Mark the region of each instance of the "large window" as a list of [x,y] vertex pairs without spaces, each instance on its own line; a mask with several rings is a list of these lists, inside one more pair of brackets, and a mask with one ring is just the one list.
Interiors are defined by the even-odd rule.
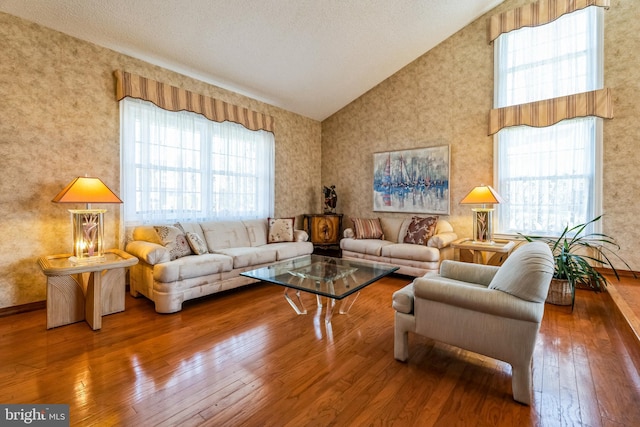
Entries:
[[[495,136],[496,188],[509,202],[498,206],[498,220],[497,233],[512,234],[518,233],[548,235],[559,234],[566,226],[589,221],[600,212],[602,127],[600,118],[585,117],[562,121],[552,126],[537,128],[525,126],[508,127],[499,131]],[[495,83],[494,106],[498,108],[538,101],[600,89],[603,85],[602,59],[603,55],[602,8],[589,7],[566,15],[548,24],[520,29],[503,34],[495,41]]]
[[146,101],[126,98],[121,101],[122,194],[124,199],[124,225],[161,222],[265,218],[273,215],[274,197],[274,139],[272,133],[264,131],[251,131],[241,125],[229,122],[219,123],[210,121],[196,113],[165,111]]

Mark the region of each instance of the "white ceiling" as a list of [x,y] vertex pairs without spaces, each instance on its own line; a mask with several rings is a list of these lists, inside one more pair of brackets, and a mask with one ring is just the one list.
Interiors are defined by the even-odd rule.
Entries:
[[0,10],[70,35],[254,98],[316,120],[325,119],[504,0],[0,0]]

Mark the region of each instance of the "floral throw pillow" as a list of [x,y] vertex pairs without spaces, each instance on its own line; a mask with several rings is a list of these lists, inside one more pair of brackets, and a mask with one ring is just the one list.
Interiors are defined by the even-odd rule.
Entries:
[[178,258],[192,254],[192,252],[184,232],[177,227],[173,226],[154,226],[155,229],[159,236],[162,243],[170,252],[170,259],[174,260]]
[[406,243],[422,245],[426,245],[428,241],[435,233],[438,217],[428,217],[424,218],[414,216],[411,221],[407,229],[407,231],[403,241]]
[[353,224],[355,237],[357,239],[383,239],[383,233],[381,225],[379,218],[368,219],[360,218],[351,218]]
[[268,218],[268,243],[286,242],[290,242],[294,241],[294,226],[295,218]]
[[187,241],[191,249],[195,254],[200,255],[208,253],[208,248],[206,244],[199,235],[193,232],[187,232],[186,235]]

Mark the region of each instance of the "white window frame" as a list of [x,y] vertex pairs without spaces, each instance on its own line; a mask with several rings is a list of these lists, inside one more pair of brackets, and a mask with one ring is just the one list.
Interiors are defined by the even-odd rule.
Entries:
[[[496,236],[506,238],[514,237],[519,233],[534,235],[559,235],[564,226],[577,225],[575,221],[586,222],[594,218],[602,213],[602,148],[603,140],[602,119],[594,118],[595,126],[593,145],[593,166],[589,207],[583,218],[572,215],[566,215],[566,221],[564,225],[558,224],[558,217],[554,229],[532,227],[520,229],[509,223],[509,202],[496,206]],[[592,14],[586,19],[595,19],[597,31],[595,37],[597,47],[591,52],[595,53],[595,62],[591,62],[590,69],[597,73],[596,78],[591,77],[582,85],[581,90],[588,91],[603,88],[603,67],[604,55],[603,48],[604,40],[603,33],[604,21],[602,8],[596,7],[590,7],[573,13],[582,14]],[[501,83],[506,79],[501,79],[499,54],[504,34],[494,41],[494,108],[509,106],[515,102],[507,102]],[[509,137],[510,128],[505,128],[494,135],[494,186],[501,195],[506,196],[503,186],[505,179],[505,173],[501,174],[502,167],[500,153],[500,143],[506,143],[505,139]],[[574,18],[570,14],[562,17],[553,23],[531,28],[524,28],[514,31],[545,31],[545,25],[562,25],[563,20]],[[587,232],[601,232],[601,222],[593,223]],[[533,97],[522,101],[527,102],[537,101],[542,99]],[[553,126],[570,124],[570,120],[566,120]],[[560,92],[554,96],[561,96],[571,94]],[[536,128],[526,128],[531,130],[532,134],[536,132]],[[544,90],[536,92],[544,93]]]
[[[123,201],[123,222],[125,227],[143,224],[169,223],[193,221],[258,219],[273,216],[274,210],[275,164],[275,141],[272,132],[250,130],[241,125],[230,122],[219,123],[211,121],[198,114],[184,111],[174,112],[161,109],[150,102],[125,97],[120,103],[121,129],[121,193]],[[142,119],[135,121],[130,110],[136,108],[144,110],[153,117],[148,121],[150,126],[141,125]]]

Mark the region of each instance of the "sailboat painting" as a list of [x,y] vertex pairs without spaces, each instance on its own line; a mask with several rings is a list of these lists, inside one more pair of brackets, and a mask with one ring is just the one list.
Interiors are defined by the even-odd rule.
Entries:
[[450,149],[449,145],[390,152],[374,153],[373,202],[373,211],[442,214],[449,214],[450,209],[449,194],[449,181]]

